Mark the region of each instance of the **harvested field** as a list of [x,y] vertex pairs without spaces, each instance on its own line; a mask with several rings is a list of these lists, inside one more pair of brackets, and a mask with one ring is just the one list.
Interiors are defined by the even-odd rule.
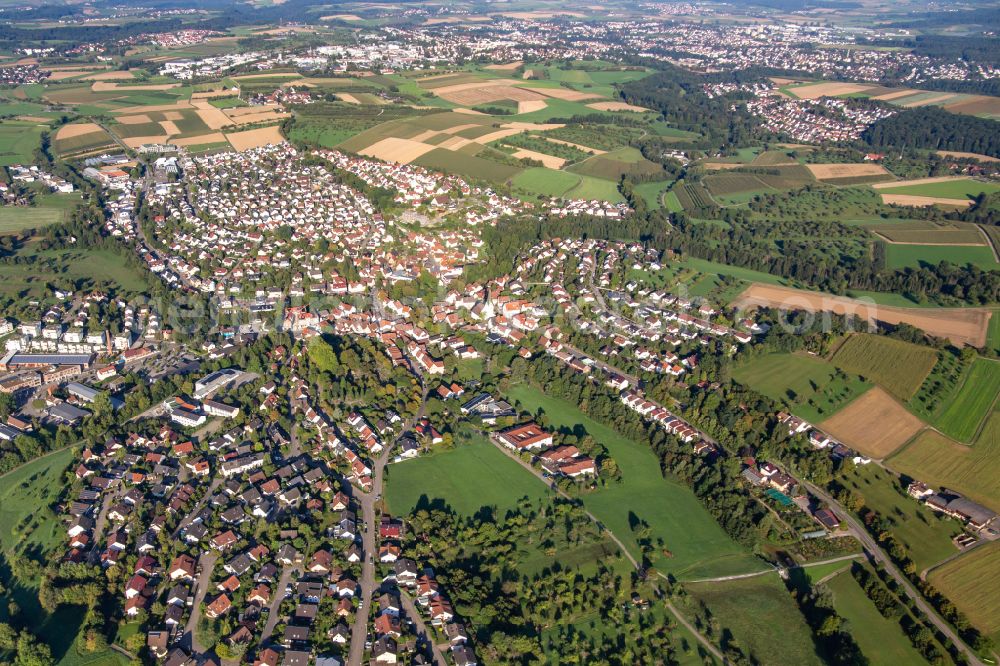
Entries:
[[156,105],[142,105],[115,109],[113,113],[117,116],[120,115],[125,115],[168,111],[187,110],[192,108],[192,104],[187,101],[181,101],[172,104]]
[[991,311],[981,308],[909,308],[877,305],[873,303],[847,297],[777,286],[755,283],[745,290],[732,304],[742,308],[767,307],[790,310],[796,309],[814,312],[829,311],[838,314],[851,314],[863,321],[868,320],[881,321],[891,324],[906,323],[919,328],[932,335],[950,339],[954,344],[981,347],[985,345]]
[[740,168],[748,166],[747,164],[736,162],[706,162],[701,164],[706,170],[723,170]]
[[927,207],[935,205],[941,205],[963,207],[971,206],[973,202],[969,199],[958,199],[943,197],[930,197],[913,195],[893,194],[881,194],[882,202],[888,205],[897,205],[919,207]]
[[524,101],[518,101],[518,113],[521,114],[535,112],[546,108],[547,102],[543,100],[528,100]]
[[504,64],[494,64],[485,66],[484,69],[490,70],[503,71],[508,71],[516,69],[523,64],[522,60]]
[[419,157],[435,149],[435,146],[417,141],[392,137],[388,137],[377,142],[360,151],[360,154],[377,158],[389,162],[408,164]]
[[806,166],[810,172],[817,180],[891,175],[884,167],[878,164],[866,163],[856,163],[854,164],[810,164]]
[[459,113],[470,115],[478,115],[483,116],[488,115],[483,112],[468,108],[455,108],[452,112]]
[[57,140],[69,139],[91,133],[98,132],[103,132],[103,129],[95,123],[78,123],[65,125],[59,129],[56,135]]
[[994,542],[986,544],[943,565],[929,574],[928,580],[954,603],[968,618],[971,624],[987,635],[1000,631],[1000,597],[993,586],[984,582],[997,579],[1000,574],[1000,543]]
[[216,130],[233,124],[229,117],[221,110],[212,106],[208,101],[200,100],[192,103],[197,110],[197,115],[209,129]]
[[139,115],[123,116],[117,118],[118,122],[125,125],[134,125],[150,123],[152,120],[148,115],[144,114],[137,114]]
[[607,151],[597,149],[571,142],[547,137],[541,137],[552,143],[568,146],[586,152],[596,155],[601,155],[606,154]]
[[850,403],[839,412],[819,425],[823,430],[850,447],[875,459],[885,458],[916,435],[924,426],[923,422],[908,411],[891,396],[880,388],[874,387]]
[[650,110],[648,108],[629,104],[622,102],[599,102],[595,103],[587,104],[588,107],[596,110],[605,111],[619,111],[642,112],[646,112]]
[[438,96],[450,102],[464,106],[473,106],[507,99],[519,102],[545,100],[543,96],[535,92],[507,85],[477,85],[471,88],[472,84],[461,84],[461,85],[434,90]]
[[211,133],[182,138],[175,138],[170,140],[170,143],[179,146],[187,146],[200,145],[212,143],[219,143],[226,142],[226,136],[220,132]]
[[158,122],[163,129],[166,134],[171,136],[174,135],[181,134],[181,132],[177,126],[173,121],[168,121],[167,120]]
[[149,136],[144,136],[123,138],[122,141],[131,148],[137,148],[142,145],[147,143],[152,144],[167,143],[169,137],[166,135],[153,135]]
[[971,115],[994,117],[1000,117],[1000,98],[983,96],[976,96],[945,104],[943,108],[951,112],[956,113]]
[[565,88],[548,88],[540,87],[529,89],[547,97],[568,101],[581,101],[589,99],[598,99],[603,97],[603,95],[592,93],[578,91]]
[[801,99],[817,99],[821,97],[827,96],[831,97],[835,96],[852,94],[864,91],[873,87],[871,84],[862,84],[838,82],[825,82],[786,89],[792,94]]
[[1000,162],[1000,159],[986,155],[976,153],[956,151],[952,151],[936,150],[936,154],[945,157],[949,157],[957,159],[971,159],[987,163],[995,163]]
[[183,120],[184,116],[180,112],[176,111],[166,111],[168,112],[163,112],[164,120],[170,121],[174,121]]
[[290,117],[290,113],[271,110],[261,112],[252,114],[245,114],[232,117],[232,124],[239,126],[271,121],[276,121]]
[[884,101],[889,101],[905,97],[917,93],[918,91],[911,89],[900,89],[873,97],[873,99]]
[[359,100],[353,95],[349,93],[339,93],[339,91],[336,96],[338,100],[348,103],[353,104],[360,104],[360,100]]
[[946,182],[968,180],[966,176],[939,176],[901,181],[897,181],[890,183],[881,183],[871,185],[875,189],[884,189],[908,186],[923,185]]
[[437,147],[452,150],[458,150],[476,142],[462,137],[453,136],[438,144]]
[[508,128],[506,129],[502,129],[491,132],[476,138],[476,142],[485,144],[514,135],[519,134],[523,131],[519,129]]
[[97,81],[91,86],[91,90],[95,92],[122,92],[145,91],[162,91],[180,87],[180,83],[164,84],[132,85],[126,86],[122,86],[114,82]]
[[972,446],[959,443],[936,431],[926,430],[892,457],[890,463],[893,470],[922,480],[932,486],[945,486],[1000,512],[1000,476],[996,472],[996,462],[1000,457],[1000,411],[994,411],[988,417],[984,427]]
[[525,158],[535,160],[541,162],[546,167],[557,169],[561,168],[565,164],[567,160],[554,156],[522,148],[513,153],[514,157],[520,159]]
[[69,71],[53,71],[47,79],[49,81],[60,81],[80,76],[84,72],[68,70]]
[[129,80],[134,78],[132,71],[118,70],[111,71],[97,72],[84,77],[83,80],[103,81],[124,80]]
[[225,134],[225,139],[238,151],[243,151],[248,149],[271,144],[279,144],[285,141],[278,126],[272,126],[263,128]]

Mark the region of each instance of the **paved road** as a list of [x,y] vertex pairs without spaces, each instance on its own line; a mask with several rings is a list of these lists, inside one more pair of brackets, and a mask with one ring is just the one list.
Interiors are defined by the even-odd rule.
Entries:
[[102,550],[101,546],[107,521],[107,515],[111,506],[120,494],[117,490],[112,492],[106,493],[103,499],[100,510],[94,524],[93,533],[92,546],[89,555],[89,560],[90,564],[97,564]]
[[953,642],[966,657],[971,666],[983,666],[983,663],[972,649],[968,647],[946,621],[941,618],[938,614],[913,587],[908,580],[898,569],[859,522],[827,493],[812,483],[802,480],[801,483],[812,493],[828,505],[836,508],[838,515],[842,516],[850,531],[862,544],[869,558],[880,563],[897,582],[906,595],[911,598],[933,625]]
[[284,597],[285,590],[287,586],[291,581],[292,576],[297,573],[296,567],[292,566],[287,566],[283,568],[276,586],[272,591],[272,599],[269,608],[268,617],[263,630],[260,635],[262,645],[268,645],[271,643],[270,638],[280,618],[279,610]]
[[218,556],[215,552],[208,552],[198,557],[198,563],[202,570],[195,582],[195,590],[194,601],[189,619],[185,626],[184,634],[181,640],[181,646],[186,648],[191,653],[204,654],[204,647],[199,644],[195,636],[195,632],[200,614],[200,607],[206,596],[211,579],[211,574]]
[[[394,446],[388,442],[384,449],[374,463],[372,490],[366,493],[355,488],[354,496],[361,506],[365,527],[362,537],[363,563],[360,584],[360,605],[351,634],[351,641],[348,662],[349,666],[362,666],[365,644],[368,634],[368,623],[375,586],[375,572],[374,555],[376,551],[377,509],[376,505],[380,500],[383,491],[385,467],[391,457]],[[404,433],[412,429],[416,420],[423,416],[429,389],[425,384],[422,393],[420,405],[417,414],[406,421],[400,431]]]
[[190,524],[192,518],[199,513],[206,503],[221,485],[223,481],[222,476],[216,476],[212,481],[204,495],[199,500],[195,505],[178,524],[172,534],[172,538],[177,539],[181,531]]
[[433,631],[429,630],[413,601],[405,591],[400,590],[400,595],[401,603],[408,617],[410,617],[416,626],[418,638],[422,635],[431,646],[433,661],[438,666],[447,666],[447,662],[440,646],[434,643],[434,635]]

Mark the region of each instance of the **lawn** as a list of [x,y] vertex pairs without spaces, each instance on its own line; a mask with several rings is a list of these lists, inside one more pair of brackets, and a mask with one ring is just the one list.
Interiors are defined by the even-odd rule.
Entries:
[[976,434],[981,424],[990,411],[1000,392],[1000,364],[995,360],[979,358],[973,364],[960,390],[952,398],[935,424],[944,433],[962,442],[970,442]]
[[532,413],[541,407],[553,426],[573,429],[581,426],[597,441],[606,447],[622,472],[622,481],[583,495],[584,505],[638,557],[639,550],[631,525],[636,519],[646,521],[654,537],[662,538],[670,554],[656,553],[653,562],[657,569],[671,573],[681,580],[749,572],[761,569],[762,564],[729,538],[690,490],[680,483],[663,477],[656,457],[648,447],[625,438],[614,430],[591,419],[570,403],[548,396],[532,386],[518,385],[509,389],[507,396]]
[[866,506],[878,512],[892,523],[891,531],[906,547],[918,570],[921,571],[955,554],[957,550],[950,540],[962,530],[957,522],[932,511],[908,496],[898,486],[894,476],[875,465],[861,466],[837,478],[850,490],[864,496]]
[[832,359],[833,364],[846,372],[857,374],[880,385],[887,391],[901,400],[908,401],[918,389],[937,361],[937,355],[934,349],[886,337],[869,334],[854,334],[838,350]]
[[544,484],[499,450],[484,437],[480,436],[451,450],[437,452],[415,459],[393,464],[387,468],[386,500],[393,513],[401,515],[409,513],[426,501],[442,500],[458,513],[471,516],[484,506],[494,506],[502,513],[516,506],[524,495],[534,500],[548,496],[550,492]]
[[793,413],[808,421],[816,423],[831,416],[846,404],[866,391],[872,385],[856,375],[848,375],[829,362],[821,358],[797,353],[772,353],[757,357],[733,370],[733,378],[774,399],[789,404]]
[[928,580],[935,586],[965,614],[973,625],[985,633],[995,635],[1000,633],[1000,597],[994,585],[987,582],[1000,580],[1000,542],[993,542],[981,546],[931,572]]
[[899,664],[921,664],[926,662],[903,632],[898,622],[882,616],[848,570],[830,579],[826,585],[833,595],[835,609],[849,624],[849,630],[866,658],[872,666],[895,666]]
[[911,267],[916,268],[923,266],[936,266],[943,261],[960,266],[971,264],[985,270],[994,269],[1000,267],[989,246],[919,245],[885,243],[887,267],[895,269]]
[[919,479],[934,487],[943,486],[955,490],[996,511],[1000,511],[1000,476],[997,472],[997,462],[1000,458],[1000,411],[994,411],[990,415],[982,432],[971,447],[954,441],[939,433],[932,431],[925,431],[913,441],[892,456],[887,463],[891,469]]
[[754,662],[765,666],[822,664],[815,651],[810,631],[794,602],[777,576],[767,575],[746,579],[686,585],[686,590],[692,597],[705,603],[718,623],[724,635],[728,633],[744,652],[752,652]]

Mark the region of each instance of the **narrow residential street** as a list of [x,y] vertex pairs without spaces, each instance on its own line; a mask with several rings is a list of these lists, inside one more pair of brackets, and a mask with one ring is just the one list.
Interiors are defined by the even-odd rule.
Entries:
[[438,666],[447,666],[447,662],[445,658],[440,645],[434,643],[434,634],[432,629],[427,626],[412,599],[405,591],[401,590],[400,595],[401,604],[407,615],[414,622],[418,635],[418,639],[422,635],[431,647],[434,663]]
[[280,607],[285,595],[285,590],[292,579],[298,572],[296,566],[285,566],[282,570],[278,580],[272,591],[272,598],[269,607],[267,620],[261,635],[261,645],[270,645],[270,638],[280,618]]
[[[372,470],[373,485],[372,490],[366,493],[355,488],[354,496],[360,504],[364,528],[362,535],[363,560],[359,599],[359,608],[351,634],[351,641],[348,662],[349,666],[361,666],[363,662],[365,646],[368,634],[368,622],[375,585],[375,569],[374,556],[377,551],[376,536],[378,528],[376,506],[381,500],[383,491],[385,466],[391,458],[395,443],[387,443],[384,449],[375,461]],[[429,388],[425,383],[422,390],[420,406],[416,414],[405,422],[400,432],[405,433],[412,429],[416,421],[424,415]]]
[[211,578],[211,574],[218,556],[213,552],[208,552],[201,555],[198,559],[198,565],[201,571],[195,582],[194,601],[189,618],[185,626],[184,634],[181,640],[181,646],[194,653],[203,654],[205,649],[198,643],[195,632],[200,616],[200,608],[206,596]]

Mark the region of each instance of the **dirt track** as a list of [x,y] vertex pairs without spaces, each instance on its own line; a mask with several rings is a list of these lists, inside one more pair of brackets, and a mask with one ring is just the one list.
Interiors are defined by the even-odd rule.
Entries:
[[985,346],[991,311],[980,308],[912,308],[885,306],[847,297],[790,288],[754,283],[731,304],[740,308],[769,307],[790,310],[795,309],[813,312],[829,311],[838,314],[852,314],[860,321],[873,320],[890,324],[907,323],[937,337],[948,338],[958,345]]

